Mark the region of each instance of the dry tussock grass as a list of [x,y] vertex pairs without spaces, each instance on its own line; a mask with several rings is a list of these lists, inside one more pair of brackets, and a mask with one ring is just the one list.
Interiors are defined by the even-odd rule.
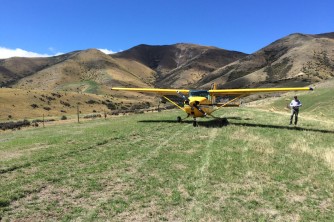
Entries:
[[[65,115],[65,116],[77,114],[77,104],[80,103],[79,108],[81,112],[81,115],[85,113],[92,113],[94,109],[95,111],[103,113],[103,111],[108,110],[106,106],[100,103],[100,101],[104,101],[107,97],[90,94],[85,94],[66,92],[58,93],[61,97],[52,96],[52,91],[23,90],[17,89],[11,89],[1,88],[0,91],[1,96],[0,101],[0,120],[9,120],[8,116],[11,115],[13,119],[38,118],[42,118],[43,114],[45,117],[52,118],[54,115],[59,117]],[[90,100],[99,101],[99,103],[93,105],[85,103]],[[70,104],[70,106],[63,105],[60,101],[66,102]],[[44,96],[52,97],[54,99],[49,101]],[[32,108],[32,104],[38,105],[38,108]],[[48,107],[51,109],[49,111],[45,110],[44,107]],[[43,99],[44,101],[40,100]]]

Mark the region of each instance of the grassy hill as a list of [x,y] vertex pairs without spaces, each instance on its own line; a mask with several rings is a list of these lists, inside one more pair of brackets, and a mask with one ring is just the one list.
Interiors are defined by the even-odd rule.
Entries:
[[264,109],[278,112],[282,112],[286,114],[290,114],[290,109],[288,106],[293,98],[296,94],[301,101],[303,105],[301,108],[301,114],[307,116],[310,118],[315,118],[324,121],[334,121],[334,113],[332,112],[333,108],[334,100],[334,80],[328,80],[328,81],[320,83],[314,85],[315,90],[312,92],[300,92],[296,93],[292,92],[284,94],[279,97],[276,97],[268,99],[260,100],[250,103],[250,106],[253,106]]
[[[19,131],[8,131],[0,133],[0,217],[2,221],[58,220],[68,220],[91,221],[95,220],[136,221],[177,221],[228,221],[232,220],[249,221],[332,221],[334,217],[334,164],[334,130],[331,112],[324,112],[320,120],[313,108],[323,101],[318,98],[330,98],[329,88],[315,91],[318,97],[312,97],[312,93],[301,95],[304,109],[300,114],[300,126],[291,128],[288,124],[288,111],[272,112],[272,106],[279,108],[286,103],[285,98],[281,97],[276,101],[263,102],[262,110],[255,107],[225,108],[215,115],[226,117],[230,124],[220,128],[216,121],[209,119],[202,119],[198,128],[193,128],[191,120],[176,124],[175,117],[183,113],[176,111],[126,116],[90,121],[77,124],[48,125],[44,128],[30,128]],[[333,108],[333,103],[328,103],[323,111]],[[327,121],[318,121],[328,117]]]

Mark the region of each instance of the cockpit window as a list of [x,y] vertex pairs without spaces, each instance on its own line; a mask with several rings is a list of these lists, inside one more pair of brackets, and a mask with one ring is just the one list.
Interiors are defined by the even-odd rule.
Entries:
[[208,99],[209,99],[209,92],[205,90],[190,90],[189,95],[189,97],[204,97]]

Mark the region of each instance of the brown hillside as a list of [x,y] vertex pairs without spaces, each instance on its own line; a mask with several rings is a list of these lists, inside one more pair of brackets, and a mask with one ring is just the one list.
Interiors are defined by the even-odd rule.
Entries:
[[188,87],[197,82],[211,72],[216,69],[246,56],[246,54],[238,52],[225,50],[214,47],[201,46],[192,44],[176,44],[174,45],[155,46],[143,45],[137,46],[123,52],[111,56],[115,58],[123,58],[129,60],[134,60],[143,64],[149,67],[157,73],[157,80],[154,85],[157,87],[174,87],[172,88]]
[[80,114],[82,119],[85,115],[93,114],[104,114],[105,112],[109,115],[113,113],[116,110],[132,110],[137,107],[147,107],[149,101],[151,103],[151,98],[144,95],[140,97],[141,101],[133,94],[134,99],[128,98],[126,99],[127,103],[112,96],[104,95],[99,95],[86,93],[64,92],[65,91],[58,92],[43,90],[29,90],[6,88],[0,88],[0,122],[11,120],[19,120],[35,118],[40,118],[44,115],[46,117],[59,119],[62,115],[69,116],[76,116],[77,112],[77,106],[79,105]]
[[15,57],[7,59],[0,59],[0,86],[7,86],[25,77],[33,74],[45,68],[56,64],[67,59],[70,55],[74,53],[74,52],[63,55],[54,57],[42,58],[31,58]]
[[73,115],[77,113],[77,107],[78,103],[82,114],[98,112],[109,111],[107,106],[101,103],[104,101],[111,101],[111,98],[92,94],[83,94],[68,92],[57,93],[49,91],[27,90],[2,88],[0,90],[0,120],[20,119],[29,118],[39,118],[45,115],[45,117],[59,117],[63,115]]
[[[224,50],[219,48],[189,44],[181,44],[158,46],[140,45],[119,53],[107,55],[95,49],[91,49],[73,52],[59,56],[46,58],[13,58],[0,60],[0,86],[16,88],[11,90],[20,90],[21,97],[13,97],[9,88],[6,94],[3,88],[0,94],[1,112],[4,119],[9,115],[16,116],[16,111],[27,117],[29,112],[33,111],[32,116],[41,115],[30,105],[36,103],[44,113],[44,107],[49,107],[48,114],[53,115],[59,115],[61,108],[58,103],[50,107],[42,103],[38,105],[35,97],[43,97],[29,92],[37,91],[41,94],[46,93],[74,93],[78,95],[96,96],[100,95],[112,98],[114,103],[123,102],[119,107],[130,107],[144,102],[153,104],[158,101],[158,96],[127,92],[111,91],[110,87],[150,87],[183,88],[209,88],[212,82],[219,83],[220,88],[272,87],[287,86],[304,86],[334,78],[334,32],[315,35],[293,34],[278,40],[264,48],[250,55],[238,52]],[[25,107],[26,110],[17,111],[19,107]],[[72,113],[76,111],[70,109],[65,112]],[[74,100],[81,101],[80,97]]]
[[[65,60],[54,65],[47,67],[42,70],[19,80],[13,87],[28,90],[34,89],[43,90],[64,91],[85,92],[99,94],[105,94],[110,91],[111,85],[118,85],[136,87],[149,87],[149,83],[154,79],[154,72],[146,67],[138,63],[127,64],[129,63],[120,59],[117,60],[95,49],[88,49],[90,50],[79,51],[74,53]],[[135,70],[138,70],[143,74],[140,76],[133,72]]]
[[324,38],[329,38],[334,39],[334,32],[330,33],[325,33],[316,35],[312,35],[315,37]]
[[209,86],[211,82],[218,82],[220,87],[227,88],[249,87],[268,86],[272,85],[279,86],[304,86],[312,83],[322,81],[334,77],[334,51],[330,49],[334,47],[333,33],[327,33],[329,34],[313,35],[293,34],[276,41],[264,48],[235,62],[216,70],[199,82],[199,85]]

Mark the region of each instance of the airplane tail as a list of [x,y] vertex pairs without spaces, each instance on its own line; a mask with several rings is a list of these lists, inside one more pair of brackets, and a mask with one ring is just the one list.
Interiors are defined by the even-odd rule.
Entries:
[[[216,90],[217,88],[217,84],[216,83],[212,83],[211,88],[211,90]],[[211,99],[211,103],[214,104],[216,103],[216,96],[212,96]]]

